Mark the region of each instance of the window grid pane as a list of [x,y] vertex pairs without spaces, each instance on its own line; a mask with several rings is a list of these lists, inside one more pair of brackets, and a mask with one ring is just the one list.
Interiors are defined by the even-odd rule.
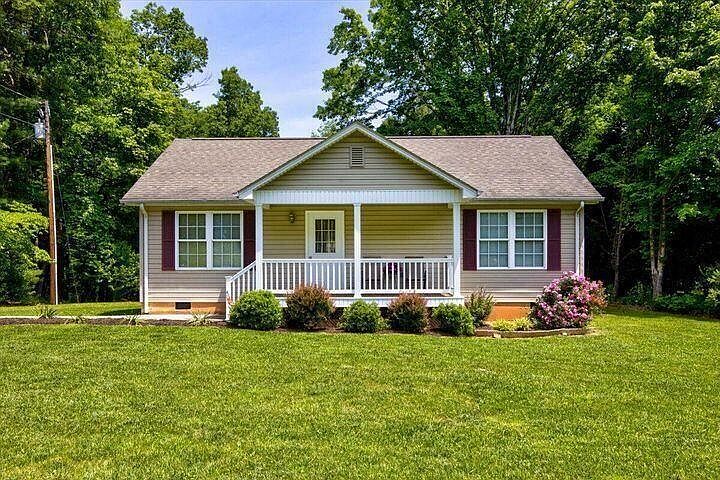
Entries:
[[516,267],[543,267],[544,263],[544,216],[542,212],[517,212],[515,218],[515,254],[514,258]]
[[214,268],[242,268],[242,245],[241,214],[237,213],[217,213],[213,215],[213,238],[212,247]]
[[205,241],[183,241],[179,242],[178,263],[180,267],[189,268],[202,268],[206,267],[207,261],[207,245]]
[[335,219],[315,219],[315,253],[335,253],[336,249],[335,250],[336,230]]

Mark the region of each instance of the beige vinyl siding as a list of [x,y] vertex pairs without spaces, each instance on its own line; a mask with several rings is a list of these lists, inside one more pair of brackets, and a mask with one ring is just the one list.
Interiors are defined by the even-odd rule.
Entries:
[[[447,189],[451,185],[392,151],[363,135],[358,135],[341,140],[263,187],[268,190],[343,189],[411,189]],[[365,149],[365,167],[349,168],[349,144],[362,145]]]
[[[494,295],[497,302],[507,303],[514,302],[529,302],[534,301],[537,295],[541,292],[542,288],[559,275],[558,271],[538,270],[531,270],[500,269],[494,270],[462,271],[461,280],[462,295],[466,295],[475,289],[482,287]],[[575,269],[575,209],[561,208],[561,271],[571,271]],[[518,204],[504,207],[508,209],[523,209]],[[484,205],[478,208],[487,209]],[[534,208],[547,208],[535,206]]]
[[[408,256],[439,257],[452,254],[452,210],[444,205],[362,205],[362,257],[404,258]],[[161,213],[162,209],[190,211],[194,209],[167,207],[148,207],[149,302],[193,301],[198,302],[224,302],[224,276],[234,274],[235,270],[161,271]],[[264,210],[264,253],[267,258],[305,258],[305,210],[343,210],[345,222],[345,258],[353,258],[353,206],[274,206]],[[481,286],[493,294],[499,303],[531,302],[546,284],[559,274],[545,270],[482,270],[462,272],[462,291],[464,295]],[[575,266],[575,208],[566,206],[561,209],[561,270],[573,270]],[[483,206],[477,208],[522,209],[518,204]],[[233,211],[240,208],[221,207],[195,208],[200,211],[211,210]],[[291,224],[288,217],[291,210],[295,215],[295,222]],[[532,208],[559,208],[555,206],[533,205]]]
[[[318,205],[316,206],[273,206],[264,211],[264,257],[269,258],[283,258],[287,259],[300,258],[306,258],[305,235],[305,211],[344,211],[345,258],[351,258],[353,254],[353,206],[346,206]],[[295,221],[291,224],[289,220],[290,211],[295,214]]]
[[409,256],[436,257],[444,257],[452,254],[452,210],[444,205],[362,205],[362,257],[382,257],[403,258]]
[[161,262],[162,256],[161,238],[162,226],[162,210],[197,211],[242,211],[238,208],[222,207],[192,208],[178,207],[148,208],[148,270],[149,274],[148,283],[149,302],[174,302],[181,301],[204,302],[225,302],[225,276],[235,274],[238,269],[222,270],[187,270],[163,271]]

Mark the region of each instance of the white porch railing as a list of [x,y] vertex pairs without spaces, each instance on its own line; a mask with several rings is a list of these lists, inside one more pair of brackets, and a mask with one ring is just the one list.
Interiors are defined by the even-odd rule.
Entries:
[[407,292],[430,293],[452,293],[453,285],[453,263],[452,258],[427,258],[405,259],[394,258],[396,259],[361,259],[361,282],[360,291],[374,293],[396,293]]
[[300,285],[319,285],[332,293],[341,294],[354,293],[353,281],[354,259],[265,259],[262,261],[263,267],[263,288],[277,294],[285,294]]
[[[333,294],[369,293],[374,294],[395,294],[405,292],[412,292],[432,294],[448,294],[453,292],[454,273],[452,256],[443,258],[418,258],[360,259],[360,284],[356,290],[355,281],[355,259],[263,259],[261,276],[262,288],[277,294],[286,294],[302,284],[321,286]],[[226,299],[229,306],[233,303],[245,292],[256,289],[257,278],[256,261],[232,276],[226,277]]]

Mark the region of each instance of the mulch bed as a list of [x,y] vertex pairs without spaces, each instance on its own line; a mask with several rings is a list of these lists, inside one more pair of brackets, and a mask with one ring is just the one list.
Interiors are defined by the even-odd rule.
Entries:
[[[509,331],[501,331],[483,328],[475,330],[475,337],[508,338],[532,338],[552,336],[567,336],[584,335],[592,332],[591,328],[569,328],[549,330]],[[2,316],[0,320],[0,325],[34,325],[73,324],[74,317],[68,317],[64,316],[48,319],[26,316]],[[147,319],[140,317],[141,326],[191,326],[185,319],[155,318]],[[101,316],[97,317],[85,317],[86,325],[127,325],[127,318],[116,316]],[[345,333],[342,329],[338,328],[337,322],[331,321],[327,328],[316,330],[316,332],[331,333]],[[222,319],[211,319],[211,324],[205,326],[228,328],[233,328]],[[430,324],[427,334],[440,336],[447,336]],[[301,330],[280,328],[276,331],[287,332],[297,332]],[[388,330],[380,333],[404,333]]]

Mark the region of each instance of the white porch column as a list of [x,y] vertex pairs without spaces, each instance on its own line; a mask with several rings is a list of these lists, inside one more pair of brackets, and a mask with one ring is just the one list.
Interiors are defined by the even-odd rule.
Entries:
[[453,211],[453,292],[453,296],[457,298],[461,297],[461,265],[460,261],[461,253],[461,212],[460,203],[454,201],[452,205]]
[[255,251],[256,273],[256,289],[263,289],[263,205],[255,203]]
[[353,234],[354,246],[353,253],[354,251],[354,298],[361,298],[361,220],[361,203],[355,203],[354,206],[353,216],[354,228]]

